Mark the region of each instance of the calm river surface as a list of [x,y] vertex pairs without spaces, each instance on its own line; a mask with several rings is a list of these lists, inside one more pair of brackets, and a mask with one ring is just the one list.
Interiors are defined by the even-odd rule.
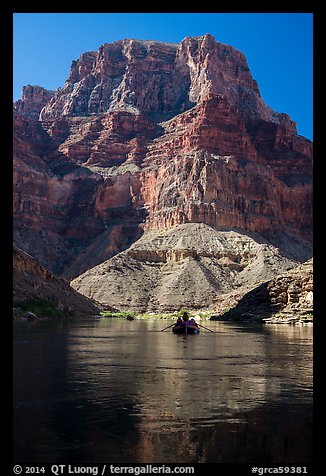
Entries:
[[202,324],[218,332],[214,334],[204,330],[198,335],[178,336],[168,330],[161,332],[172,321],[160,320],[128,320],[103,318],[95,320],[19,322],[14,324],[14,462],[19,463],[51,463],[55,464],[84,463],[238,463],[307,464],[312,462],[312,326],[260,325],[252,326],[206,321]]

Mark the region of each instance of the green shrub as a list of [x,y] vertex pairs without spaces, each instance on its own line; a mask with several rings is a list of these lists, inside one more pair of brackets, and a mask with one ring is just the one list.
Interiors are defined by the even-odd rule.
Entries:
[[75,313],[67,308],[59,309],[55,303],[46,299],[42,298],[34,297],[36,298],[31,298],[19,303],[19,310],[20,308],[19,314],[22,315],[26,313],[26,312],[30,312],[34,313],[38,317],[46,317],[55,318],[72,317]]
[[125,318],[130,317],[134,318],[135,317],[135,313],[134,312],[126,311],[115,312],[109,311],[102,311],[101,310],[100,315],[104,317],[117,318]]

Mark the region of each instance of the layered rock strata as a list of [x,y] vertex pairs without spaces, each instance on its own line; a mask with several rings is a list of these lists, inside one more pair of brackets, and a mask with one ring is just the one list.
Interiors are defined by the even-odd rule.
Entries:
[[[87,252],[87,247],[102,235],[110,238],[104,249],[95,250],[91,264],[93,266],[120,250],[139,234],[138,227],[144,216],[142,208],[138,209],[135,205],[139,199],[140,183],[137,162],[138,149],[136,144],[126,145],[131,157],[126,163],[125,155],[117,161],[124,162],[122,173],[113,171],[117,163],[108,152],[105,167],[105,173],[102,173],[103,163],[99,165],[99,171],[93,170],[83,164],[81,150],[87,146],[90,155],[94,144],[90,138],[85,139],[84,130],[76,131],[76,122],[73,118],[60,123],[61,128],[47,125],[48,129],[44,130],[45,124],[20,116],[15,116],[14,159],[13,171],[14,187],[13,201],[14,221],[14,237],[16,245],[32,255],[42,264],[52,271],[60,274],[68,263],[82,252],[79,261]],[[58,129],[64,131],[65,139],[68,133],[70,138],[58,146]],[[118,154],[127,154],[119,149],[116,141],[115,146]],[[102,126],[97,125],[98,130],[103,130]],[[112,169],[107,166],[109,161]],[[81,271],[85,270],[82,264]]]
[[201,37],[187,37],[179,44],[164,43],[160,42],[128,39],[102,45],[97,52],[84,52],[77,61],[73,61],[69,76],[63,88],[59,89],[41,112],[41,121],[63,116],[75,116],[96,115],[112,110],[132,108],[161,119],[169,115],[174,116],[201,102],[210,94],[222,94],[231,104],[236,106],[242,116],[246,118],[259,119],[279,124],[295,132],[295,125],[287,115],[277,113],[266,106],[260,94],[257,82],[252,77],[245,57],[242,53],[231,46],[216,42],[212,35],[208,34]]
[[[267,322],[279,322],[294,323],[300,320],[303,321],[311,322],[313,318],[313,259],[294,267],[285,273],[281,273],[273,279],[265,282],[256,287],[242,297],[234,307],[227,312],[223,314],[222,318],[228,320],[237,320],[258,319]],[[216,319],[220,319],[217,315]]]
[[222,95],[211,95],[199,105],[161,125],[165,133],[153,141],[144,160],[145,166],[142,173],[142,192],[149,214],[146,225],[150,228],[167,227],[178,223],[193,222],[203,222],[215,227],[232,226],[261,233],[267,237],[272,233],[279,231],[295,234],[307,240],[311,239],[311,221],[312,213],[311,190],[311,144],[304,139],[292,139],[280,150],[276,142],[279,126],[274,125],[274,139],[270,139],[269,145],[260,145],[238,113]]
[[35,86],[25,87],[22,99],[14,104],[14,242],[52,271],[74,277],[126,248],[142,234],[143,230],[162,229],[189,222],[205,223],[215,228],[231,227],[257,232],[298,259],[308,259],[311,254],[312,228],[312,142],[296,134],[295,123],[286,115],[271,110],[264,102],[243,54],[230,46],[216,42],[210,34],[200,37],[186,38],[179,44],[173,44],[129,39],[102,45],[98,52],[88,52],[72,63],[70,74],[63,87],[54,92]]
[[262,242],[261,237],[257,236],[252,237],[235,231],[217,231],[205,224],[190,223],[159,231],[148,231],[135,243],[126,250],[88,271],[71,281],[71,285],[81,293],[100,302],[105,306],[111,305],[120,309],[132,309],[138,312],[159,310],[164,311],[171,311],[183,308],[192,309],[210,308],[217,296],[221,296],[235,289],[252,287],[277,275],[280,271],[292,268],[297,263],[286,258],[275,248]]

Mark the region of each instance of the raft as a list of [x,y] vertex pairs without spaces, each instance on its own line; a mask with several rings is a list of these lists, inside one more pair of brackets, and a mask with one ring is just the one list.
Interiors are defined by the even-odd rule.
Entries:
[[198,327],[189,323],[185,324],[177,324],[172,328],[172,332],[176,334],[181,334],[185,335],[189,334],[193,335],[194,334],[199,334],[200,331]]

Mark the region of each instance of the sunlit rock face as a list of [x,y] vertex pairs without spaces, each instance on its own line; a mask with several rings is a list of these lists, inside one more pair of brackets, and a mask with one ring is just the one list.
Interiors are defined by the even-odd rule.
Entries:
[[282,255],[278,249],[261,241],[261,237],[248,235],[230,230],[220,231],[202,223],[189,223],[162,230],[149,230],[135,243],[126,250],[87,271],[71,281],[71,285],[79,292],[102,303],[104,306],[111,305],[120,309],[132,309],[138,312],[143,312],[147,310],[173,311],[183,308],[214,308],[216,296],[227,294],[235,289],[243,294],[260,283],[275,277],[279,273],[292,268],[297,263]]
[[50,91],[40,86],[35,85],[35,86],[28,85],[23,87],[22,95],[21,99],[14,103],[14,112],[17,114],[22,114],[27,117],[34,118],[38,119],[40,112],[43,108],[51,99],[54,95],[55,91]]
[[299,320],[304,323],[312,322],[313,308],[313,258],[301,264],[296,266],[285,272],[279,270],[279,274],[271,280],[262,283],[243,295],[235,307],[223,315],[223,319],[248,319],[256,318],[260,319],[265,318],[265,322],[286,322],[294,324]]
[[[196,107],[162,124],[166,133],[153,141],[144,160],[145,167],[142,172],[142,192],[149,214],[147,221],[147,227],[166,227],[180,223],[191,222],[203,222],[216,227],[227,226],[256,231],[266,235],[280,230],[295,234],[309,240],[311,226],[311,145],[308,140],[289,134],[279,125],[270,123],[269,135],[262,138],[258,129],[255,135],[252,131],[252,123],[247,124],[226,98],[220,95],[210,95]],[[256,126],[264,128],[261,120]]]
[[190,222],[205,223],[217,229],[225,227],[257,232],[299,259],[308,259],[312,237],[312,142],[297,134],[295,124],[288,115],[275,112],[265,104],[243,54],[231,46],[221,44],[208,34],[200,37],[187,37],[179,44],[174,44],[128,39],[102,45],[97,52],[86,52],[74,61],[64,86],[53,92],[37,86],[26,86],[22,99],[14,104],[14,198],[15,242],[52,271],[74,277],[126,248],[146,230],[163,229]]
[[129,107],[134,108],[147,114],[174,116],[201,102],[211,94],[221,94],[228,99],[231,105],[236,105],[239,113],[247,118],[271,121],[282,124],[295,132],[295,125],[287,115],[277,113],[268,108],[261,97],[257,83],[252,77],[246,59],[242,53],[231,46],[218,43],[210,34],[199,37],[187,37],[180,44],[176,44],[128,39],[101,46],[97,52],[87,52],[82,54],[78,60],[72,62],[70,73],[63,88],[59,89],[41,112],[41,120],[47,120],[64,115],[73,116],[97,115],[109,111]]

